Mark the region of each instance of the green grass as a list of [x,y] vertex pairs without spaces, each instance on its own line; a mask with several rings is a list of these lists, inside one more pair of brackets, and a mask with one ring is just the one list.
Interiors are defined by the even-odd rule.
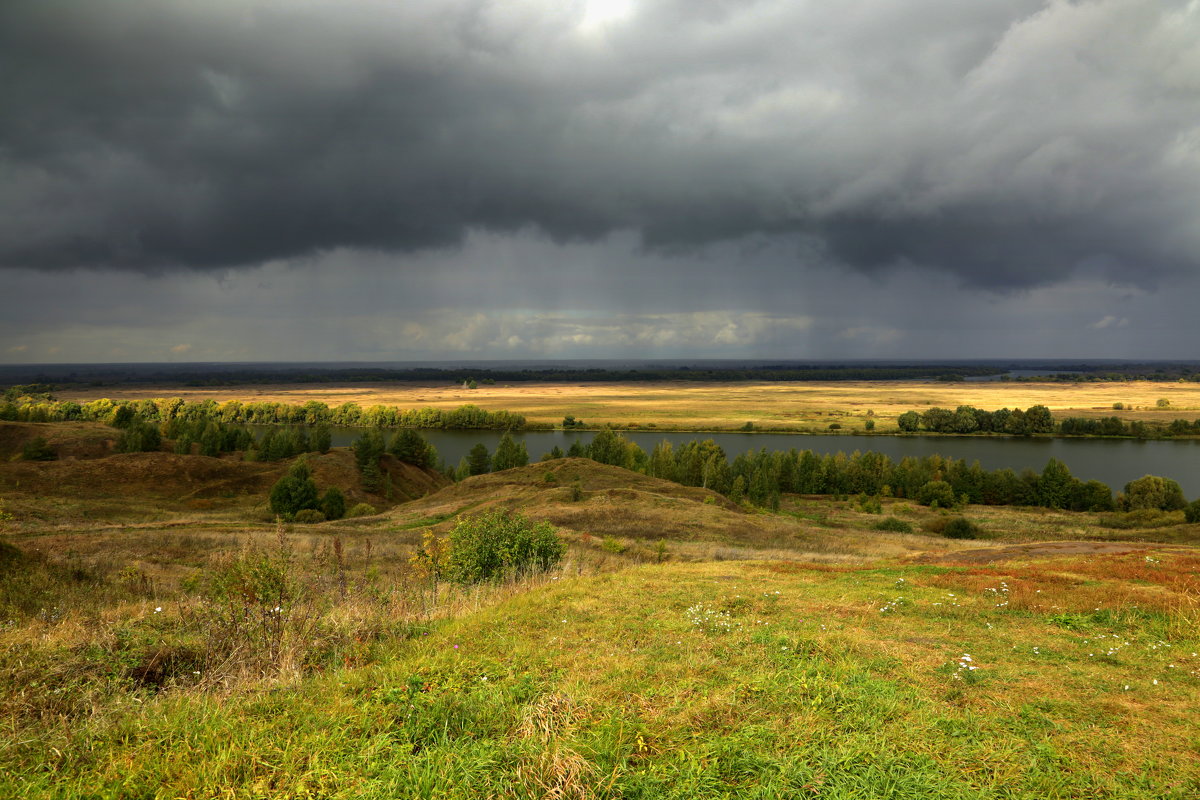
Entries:
[[[233,690],[115,691],[86,714],[12,724],[0,757],[0,793],[7,797],[178,797],[223,795],[233,797],[645,797],[1141,798],[1194,797],[1200,788],[1200,767],[1191,756],[1200,739],[1194,713],[1200,666],[1194,604],[1132,609],[1118,602],[1123,578],[1099,580],[1114,602],[1098,611],[1080,607],[1046,563],[984,569],[891,565],[838,568],[757,563],[646,566],[614,574],[553,581],[406,637],[381,640],[366,667],[332,669],[296,681],[258,683]],[[1195,578],[1196,559],[1161,553],[1159,587],[1180,576]],[[1125,556],[1100,569],[1142,568]]]

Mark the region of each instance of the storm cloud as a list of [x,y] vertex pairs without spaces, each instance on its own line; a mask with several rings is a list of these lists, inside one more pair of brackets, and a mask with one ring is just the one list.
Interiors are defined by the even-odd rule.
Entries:
[[[138,272],[252,270],[282,259],[334,264],[339,253],[369,254],[384,271],[428,262],[411,254],[454,251],[474,236],[499,234],[570,246],[633,240],[649,264],[676,278],[724,246],[784,247],[789,256],[757,260],[748,278],[768,281],[807,264],[875,276],[890,268],[934,271],[967,288],[1009,291],[1064,283],[1078,276],[1145,288],[1196,277],[1200,254],[1200,4],[1135,0],[980,3],[946,0],[546,2],[211,0],[207,2],[9,0],[0,6],[0,209],[0,266],[25,272],[90,267]],[[719,318],[692,319],[711,339]]]

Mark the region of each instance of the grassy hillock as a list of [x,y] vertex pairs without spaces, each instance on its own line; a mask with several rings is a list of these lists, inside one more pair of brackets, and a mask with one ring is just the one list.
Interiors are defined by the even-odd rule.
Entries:
[[[0,797],[474,798],[1191,798],[1199,795],[1200,609],[1200,527],[1169,515],[1130,516],[1012,508],[967,507],[981,539],[953,540],[940,535],[953,516],[885,497],[879,510],[851,500],[787,496],[778,514],[731,503],[724,497],[581,459],[561,459],[453,483],[386,457],[394,498],[361,495],[352,455],[337,450],[309,458],[315,481],[379,503],[380,514],[335,522],[286,526],[267,521],[264,495],[288,465],[155,453],[0,466]],[[563,564],[551,573],[468,587],[449,585],[411,562],[417,547],[433,547],[467,516],[499,507],[553,523],[569,547]]]
[[[1200,685],[1195,591],[1200,560],[1193,554],[1149,550],[1131,554],[979,567],[878,565],[842,566],[757,562],[656,565],[596,576],[542,580],[446,621],[432,621],[380,640],[362,660],[341,662],[300,680],[249,684],[235,690],[130,690],[103,700],[67,699],[81,687],[33,683],[6,696],[10,736],[0,756],[0,790],[8,797],[85,796],[388,797],[820,797],[973,798],[990,797],[1187,798],[1200,790],[1195,703]],[[157,615],[148,603],[126,611],[126,626],[168,626],[172,608]],[[31,699],[47,691],[60,694],[56,704]]]

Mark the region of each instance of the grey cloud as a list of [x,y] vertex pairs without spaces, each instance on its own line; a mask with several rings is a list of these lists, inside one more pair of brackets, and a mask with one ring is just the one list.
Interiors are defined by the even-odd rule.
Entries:
[[[1200,13],[1194,3],[1109,0],[981,4],[944,0],[869,2],[642,2],[603,29],[580,29],[587,3],[400,2],[235,0],[172,5],[149,0],[10,1],[0,9],[0,69],[6,76],[0,125],[0,266],[47,269],[86,266],[144,270],[241,266],[349,249],[403,252],[457,245],[470,230],[541,230],[557,241],[601,240],[616,231],[637,231],[647,246],[672,253],[764,235],[806,240],[803,251],[868,272],[909,263],[948,272],[967,285],[1004,288],[1053,283],[1086,265],[1118,281],[1149,284],[1199,266],[1200,234],[1193,222],[1200,182]],[[765,276],[795,268],[775,260]]]

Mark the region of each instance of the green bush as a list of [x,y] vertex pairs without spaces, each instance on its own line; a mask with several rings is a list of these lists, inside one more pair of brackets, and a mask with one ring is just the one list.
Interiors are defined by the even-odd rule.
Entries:
[[57,459],[57,453],[47,442],[44,437],[36,437],[25,444],[22,450],[22,459],[28,461],[48,461]]
[[897,518],[892,515],[872,525],[873,530],[902,533],[912,533],[914,529],[911,523]]
[[1124,500],[1127,510],[1156,509],[1167,511],[1180,510],[1187,506],[1180,486],[1176,481],[1152,475],[1147,475],[1127,484],[1124,489]]
[[295,513],[294,522],[302,524],[314,524],[326,521],[326,516],[322,511],[315,509],[303,509]]
[[116,449],[118,453],[152,452],[160,450],[162,437],[158,427],[150,423],[144,422],[135,422],[126,427],[119,436],[116,445]]
[[506,511],[494,511],[488,513],[462,519],[450,534],[450,546],[448,574],[451,580],[463,584],[470,584],[548,570],[560,562],[567,548],[548,522],[532,522],[522,515]]
[[1184,508],[1186,522],[1191,523],[1200,523],[1200,499],[1194,501]]
[[322,497],[320,503],[320,508],[326,519],[331,520],[341,519],[346,513],[346,504],[344,494],[336,487],[330,487]]
[[945,481],[938,480],[928,482],[918,489],[916,496],[918,502],[927,506],[935,506],[945,508],[953,507],[956,501],[955,493],[950,484]]
[[942,529],[942,535],[947,538],[958,539],[971,539],[978,538],[982,532],[979,526],[962,516],[950,519]]
[[288,520],[293,519],[298,512],[305,509],[316,509],[318,505],[318,490],[307,465],[302,458],[294,464],[287,473],[272,487],[269,497],[269,504],[271,513]]
[[364,502],[360,502],[351,507],[346,513],[345,517],[350,518],[368,516],[378,513],[376,507]]

